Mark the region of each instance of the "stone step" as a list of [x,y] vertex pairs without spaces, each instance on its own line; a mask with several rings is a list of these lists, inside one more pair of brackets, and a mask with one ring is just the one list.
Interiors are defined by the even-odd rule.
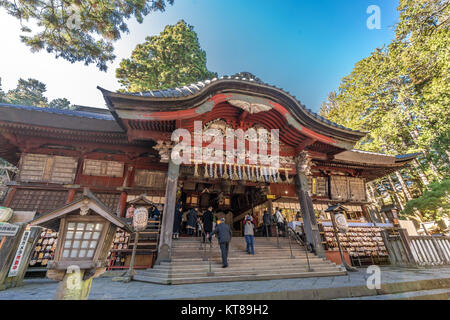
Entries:
[[[250,271],[254,272],[259,271],[271,270],[284,271],[291,269],[306,269],[308,264],[296,264],[283,266],[271,265],[263,265],[265,266],[255,265],[244,266],[240,265],[230,265],[226,270],[231,272]],[[171,274],[178,273],[188,274],[191,272],[201,272],[209,270],[209,264],[202,265],[194,266],[188,270],[180,268],[170,268],[161,267],[143,270],[138,270],[141,272],[152,272],[173,273]],[[315,263],[310,265],[310,267],[315,270],[315,269],[326,268],[340,268],[333,263]],[[220,264],[211,265],[211,270],[223,270],[222,265]]]
[[[268,261],[266,257],[260,256],[252,256],[248,255],[243,257],[237,257],[229,256],[227,260],[231,263],[259,263],[263,264],[273,262],[277,264],[290,263],[294,261],[301,261],[306,263],[307,261],[306,257],[295,256],[294,260],[289,256],[280,256],[275,260],[270,260]],[[173,258],[171,262],[161,262],[161,264],[181,265],[185,265],[185,266],[199,263],[204,262],[203,258]],[[312,257],[308,257],[310,262],[315,261],[324,261],[324,259],[314,256],[310,256]],[[221,256],[210,256],[211,261],[221,261]]]
[[[269,268],[276,268],[283,264],[272,263],[270,264],[263,264],[257,261],[233,261],[229,260],[228,262],[230,266],[240,267],[244,268],[248,268],[260,266],[266,266]],[[174,269],[180,269],[183,267],[188,270],[192,268],[197,268],[205,265],[209,265],[209,261],[199,262],[183,264],[169,265]],[[296,261],[289,261],[288,263],[284,263],[285,265],[300,266],[307,266],[307,260],[298,260]],[[221,261],[222,260],[219,259],[211,261],[211,265],[214,266],[221,267],[222,265]],[[310,261],[310,265],[313,265],[330,263],[332,262],[326,262],[319,260]]]
[[445,288],[443,289],[439,289],[425,290],[404,292],[391,294],[379,295],[367,296],[346,298],[334,299],[337,300],[446,300],[450,300],[450,288]]
[[[245,251],[239,251],[233,250],[235,251],[229,251],[228,254],[229,257],[249,257],[251,256],[256,257],[260,257],[264,256],[266,259],[270,259],[280,257],[291,257],[291,250],[276,252],[269,252],[269,253],[257,250],[255,250],[255,255],[250,255]],[[206,252],[188,252],[172,253],[173,260],[181,259],[196,258],[201,258],[205,257],[214,256],[221,257],[221,252],[217,250],[218,251]],[[306,253],[301,251],[294,251],[293,249],[292,254],[295,257],[306,257]],[[315,256],[311,253],[308,253],[308,256]]]
[[[244,270],[240,271],[232,270],[227,268],[215,269],[210,270],[214,273],[213,277],[228,276],[258,276],[268,274],[277,274],[275,275],[298,273],[305,273],[309,271],[306,267],[304,268],[294,268],[283,270],[274,269],[256,270]],[[193,272],[189,271],[189,273],[183,272],[159,272],[153,271],[141,272],[138,274],[145,276],[160,278],[166,278],[168,277],[173,279],[207,277],[209,271],[206,267],[205,269],[201,271]],[[333,267],[315,267],[312,272],[335,272],[337,268]]]
[[[231,264],[229,266],[229,270],[257,270],[276,269],[283,270],[293,268],[302,268],[307,267],[307,263],[300,262],[290,263],[291,264],[282,265],[274,263],[261,265],[262,264],[235,264],[237,265]],[[193,265],[189,267],[189,271],[186,271],[186,268],[181,266],[165,265],[159,265],[155,266],[151,269],[143,270],[148,271],[154,270],[167,272],[171,271],[173,272],[177,272],[181,271],[186,273],[192,271],[203,270],[209,267],[209,263],[205,262],[204,264]],[[324,267],[336,267],[336,264],[328,261],[319,261],[310,263],[311,268]],[[215,263],[211,265],[213,269],[221,269],[221,263]]]
[[[290,250],[297,251],[305,252],[305,249],[303,247],[293,246],[291,248],[288,246],[278,248],[276,247],[272,247],[254,246],[255,251],[257,250],[261,252],[267,252],[290,251]],[[172,248],[172,252],[180,253],[190,251],[188,252],[215,251],[220,251],[220,246],[207,247],[206,250],[202,247],[196,246],[194,247],[180,247]],[[229,251],[246,251],[246,245],[235,245],[233,246],[229,246]]]
[[[344,271],[337,270],[335,271],[313,272],[298,272],[278,274],[245,275],[242,276],[238,275],[216,276],[196,277],[168,278],[168,284],[183,284],[206,283],[226,282],[243,281],[256,281],[261,280],[284,279],[302,278],[309,277],[320,277],[335,276],[344,275],[347,273]],[[135,281],[152,282],[156,279],[157,281],[162,281],[158,278],[145,276],[145,275],[136,274],[133,278]],[[162,282],[155,282],[160,283]]]

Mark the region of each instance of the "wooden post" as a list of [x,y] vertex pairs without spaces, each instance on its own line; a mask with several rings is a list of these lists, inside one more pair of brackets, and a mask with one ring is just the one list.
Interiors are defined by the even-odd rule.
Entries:
[[68,195],[66,200],[66,204],[68,204],[72,202],[74,198],[75,194],[75,189],[71,189],[68,191]]
[[120,217],[125,217],[126,207],[128,194],[126,193],[128,192],[122,191],[120,196],[118,210],[117,215]]
[[7,207],[9,207],[12,201],[17,190],[17,188],[16,187],[12,187],[9,191],[7,196],[4,202],[4,206]]
[[308,189],[307,174],[310,174],[310,161],[308,158],[307,152],[303,151],[296,159],[296,169],[297,173],[295,178],[298,197],[302,211],[303,223],[307,241],[313,246],[316,254],[320,257],[325,257],[324,249],[323,249],[321,237],[314,211],[312,200],[309,194]]
[[160,234],[160,241],[158,251],[158,256],[156,264],[163,262],[170,262],[171,258],[171,250],[173,227],[175,210],[176,202],[176,197],[179,173],[180,166],[175,164],[172,160],[169,160],[168,174],[167,181],[165,199],[165,203],[163,212],[162,223]]

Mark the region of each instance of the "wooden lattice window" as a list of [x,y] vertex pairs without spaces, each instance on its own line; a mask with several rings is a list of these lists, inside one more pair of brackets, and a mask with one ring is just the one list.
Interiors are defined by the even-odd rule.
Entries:
[[92,259],[99,242],[104,225],[104,223],[73,222],[69,222],[67,226],[67,230],[62,253],[62,260],[73,260]]
[[18,189],[14,194],[10,207],[15,210],[26,211],[36,211],[39,213],[47,213],[52,211],[64,205],[66,201],[67,197],[67,191],[30,190],[24,189]]
[[19,180],[25,182],[36,182],[67,183],[73,183],[76,173],[78,163],[76,158],[68,157],[43,155],[41,154],[24,154],[21,159],[19,176]]
[[86,175],[94,176],[117,177],[122,177],[124,170],[124,164],[120,162],[112,161],[99,160],[85,159],[83,166],[83,174]]
[[135,186],[148,187],[162,188],[163,189],[165,188],[166,180],[166,173],[164,172],[155,171],[141,170],[136,170],[134,182]]

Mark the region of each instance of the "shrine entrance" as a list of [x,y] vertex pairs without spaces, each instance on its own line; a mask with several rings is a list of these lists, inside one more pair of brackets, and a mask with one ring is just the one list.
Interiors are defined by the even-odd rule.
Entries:
[[[190,178],[182,180],[179,184],[180,188],[178,193],[177,198],[183,202],[183,206],[186,211],[192,208],[198,208],[200,217],[211,205],[217,219],[225,218],[225,221],[237,235],[241,230],[241,224],[246,214],[253,213],[252,209],[267,202],[267,195],[269,188],[269,184],[227,180],[221,179],[207,180]],[[262,217],[255,216],[256,220],[262,222]]]

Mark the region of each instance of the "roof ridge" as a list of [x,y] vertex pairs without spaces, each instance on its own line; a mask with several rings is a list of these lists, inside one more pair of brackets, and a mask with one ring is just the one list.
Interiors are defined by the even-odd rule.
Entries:
[[[320,115],[308,108],[298,100],[296,96],[285,90],[274,85],[264,82],[251,73],[249,72],[242,72],[231,75],[233,76],[224,75],[218,78],[208,79],[185,85],[186,86],[165,89],[161,89],[138,92],[125,92],[125,95],[149,97],[149,95],[158,98],[155,94],[156,93],[160,94],[160,98],[178,98],[186,95],[180,92],[181,88],[188,91],[187,96],[196,94],[217,81],[226,80],[231,80],[244,81],[266,86],[270,88],[279,90],[296,101],[299,106],[308,114],[323,123],[330,126],[355,133],[366,133],[362,131],[349,128],[334,122]],[[203,86],[200,88],[197,86],[201,83]]]
[[24,105],[5,103],[0,103],[0,107],[5,107],[17,109],[21,109],[31,111],[42,112],[70,116],[75,116],[83,118],[88,118],[100,120],[111,121],[115,119],[113,117],[108,110],[108,113],[103,113],[91,111],[82,111],[74,109],[72,110],[44,107]]

